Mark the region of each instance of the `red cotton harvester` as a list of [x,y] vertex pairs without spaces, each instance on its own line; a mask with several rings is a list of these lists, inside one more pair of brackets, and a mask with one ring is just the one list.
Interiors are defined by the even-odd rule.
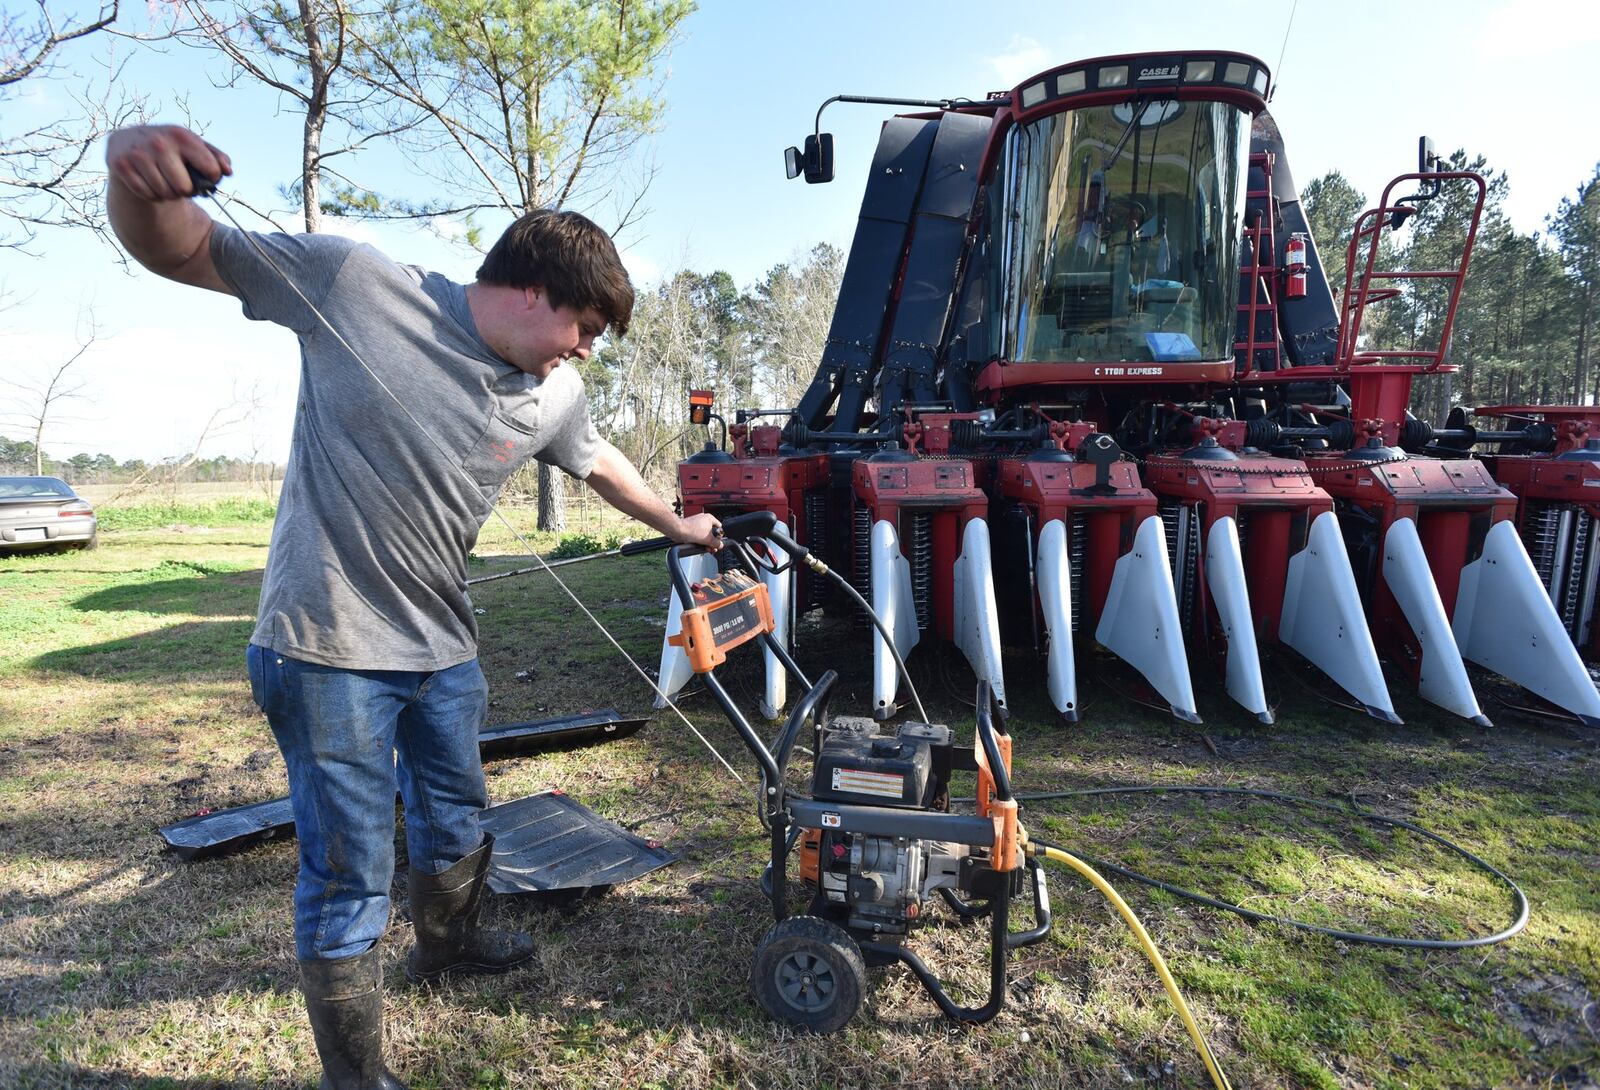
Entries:
[[[840,98],[917,109],[884,122],[821,363],[798,406],[739,410],[722,438],[679,466],[685,512],[772,512],[804,546],[853,578],[903,655],[927,640],[953,643],[1005,708],[1001,646],[1031,647],[1046,666],[1049,699],[1064,718],[1080,715],[1078,662],[1107,651],[1132,667],[1178,718],[1200,722],[1190,663],[1218,672],[1230,697],[1265,723],[1274,715],[1262,655],[1295,652],[1377,720],[1398,723],[1382,662],[1442,709],[1487,724],[1467,663],[1499,675],[1587,725],[1600,725],[1600,697],[1583,661],[1600,649],[1600,409],[1491,405],[1476,412],[1506,422],[1506,430],[1476,430],[1461,410],[1437,428],[1407,411],[1416,378],[1449,372],[1450,334],[1485,198],[1483,178],[1444,167],[1424,140],[1417,171],[1399,176],[1354,226],[1337,304],[1266,102],[1270,75],[1256,58],[1203,51],[1110,57],[1060,66],[980,101]],[[1448,188],[1463,216],[1459,262],[1439,269],[1385,269],[1381,243]],[[1404,350],[1376,346],[1366,326],[1374,307],[1407,291],[1432,291],[1441,304],[1436,339]],[[824,605],[823,587],[767,575],[778,640],[791,642],[799,613]],[[832,180],[832,136],[818,131],[787,153],[790,177]],[[899,678],[882,634],[873,634],[873,708],[880,719],[898,711]],[[664,645],[660,683],[671,694],[691,676],[680,648]],[[763,711],[777,717],[786,700],[781,665],[769,655]],[[691,582],[715,572],[714,558],[686,559]],[[704,391],[694,392],[695,420],[712,420]]]

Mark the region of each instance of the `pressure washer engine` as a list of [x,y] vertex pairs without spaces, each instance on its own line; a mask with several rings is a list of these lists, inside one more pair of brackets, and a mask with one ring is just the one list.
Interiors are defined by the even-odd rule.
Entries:
[[[776,1020],[817,1033],[836,1032],[853,1018],[867,990],[867,966],[904,963],[947,1016],[966,1023],[986,1022],[1003,1008],[1009,951],[1043,940],[1051,921],[1045,878],[1036,859],[1023,852],[1009,776],[1011,743],[987,683],[979,683],[974,742],[960,746],[951,727],[919,719],[886,729],[870,717],[828,716],[828,700],[839,675],[830,669],[813,684],[776,639],[763,573],[780,573],[796,562],[835,582],[881,630],[882,623],[852,585],[795,542],[769,511],[727,519],[716,574],[691,582],[679,560],[705,551],[656,539],[623,547],[628,554],[668,546],[668,566],[680,611],[675,642],[751,751],[761,770],[757,813],[770,835],[771,859],[762,880],[775,919],[756,949],[749,983],[758,1002]],[[961,918],[988,919],[991,931],[989,999],[979,1007],[963,1007],[950,997],[939,979],[905,943],[936,896]],[[770,744],[760,736],[715,675],[730,651],[751,641],[761,644],[806,692]],[[950,777],[963,770],[977,774],[977,813],[950,812]],[[811,901],[805,915],[790,914],[788,861],[798,855],[798,877]],[[804,734],[813,756],[809,783],[792,787],[790,763]],[[1011,901],[1031,896],[1035,926],[1024,932],[1009,931]],[[908,687],[914,689],[897,654],[897,664]]]

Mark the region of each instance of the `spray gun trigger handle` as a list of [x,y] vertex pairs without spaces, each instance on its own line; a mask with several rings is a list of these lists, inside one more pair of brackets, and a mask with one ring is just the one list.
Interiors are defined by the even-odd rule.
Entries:
[[192,165],[185,164],[191,183],[193,197],[207,197],[215,195],[221,180],[213,181],[200,172]]

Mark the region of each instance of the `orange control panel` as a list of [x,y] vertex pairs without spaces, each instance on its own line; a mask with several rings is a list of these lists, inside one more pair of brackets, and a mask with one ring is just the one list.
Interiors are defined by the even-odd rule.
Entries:
[[725,661],[728,651],[775,628],[766,586],[735,569],[693,583],[690,588],[694,606],[681,612],[680,632],[668,638],[669,643],[684,649],[692,670],[696,673],[706,673]]

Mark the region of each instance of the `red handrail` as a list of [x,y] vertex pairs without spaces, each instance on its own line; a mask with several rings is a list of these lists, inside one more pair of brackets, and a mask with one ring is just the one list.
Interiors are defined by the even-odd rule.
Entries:
[[[1345,286],[1341,307],[1340,330],[1335,367],[1343,373],[1354,365],[1379,364],[1385,359],[1404,358],[1427,360],[1426,371],[1435,371],[1443,364],[1486,197],[1486,184],[1482,176],[1472,171],[1403,174],[1392,180],[1385,188],[1380,206],[1363,212],[1356,222],[1347,251]],[[1415,208],[1390,202],[1393,189],[1402,183],[1440,183],[1468,179],[1476,185],[1477,193],[1459,262],[1455,269],[1376,271],[1376,260],[1383,231],[1393,213],[1400,209],[1415,214]],[[1373,287],[1373,280],[1402,280],[1447,279],[1452,281],[1448,306],[1436,349],[1355,351],[1368,305],[1400,296],[1400,287]],[[1355,275],[1359,247],[1368,238],[1365,264],[1358,280]]]

